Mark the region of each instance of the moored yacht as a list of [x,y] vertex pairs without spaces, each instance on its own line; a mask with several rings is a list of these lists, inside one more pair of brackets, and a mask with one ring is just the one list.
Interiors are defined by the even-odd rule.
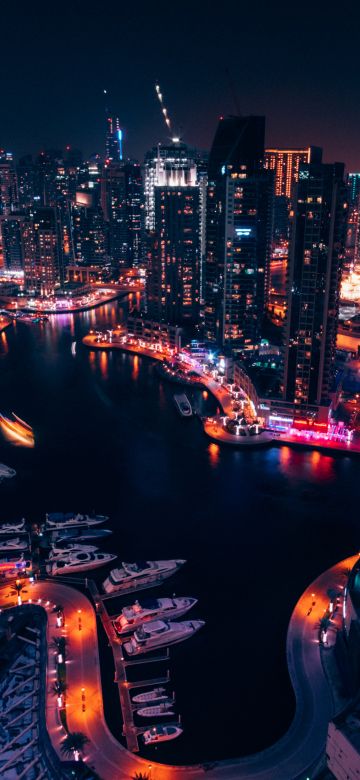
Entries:
[[70,527],[72,528],[62,529],[51,531],[51,538],[57,543],[61,543],[65,541],[80,541],[98,538],[102,538],[112,535],[112,530],[102,528]]
[[4,540],[6,539],[0,539],[0,551],[22,551],[28,549],[28,543],[24,538],[16,537],[10,539]]
[[176,622],[172,622],[165,620],[158,620],[145,623],[139,627],[129,641],[124,643],[124,647],[128,655],[138,655],[152,651],[162,647],[178,643],[188,638],[198,631],[205,623],[201,620]]
[[67,556],[71,552],[95,552],[98,550],[98,546],[82,544],[75,542],[70,542],[72,543],[54,544],[51,545],[52,548],[49,554],[49,560],[58,557],[63,557]]
[[16,471],[13,469],[2,463],[0,463],[0,482],[4,479],[8,479],[12,478],[16,475]]
[[99,553],[74,551],[66,556],[56,558],[48,563],[46,567],[46,572],[52,576],[66,574],[75,574],[79,571],[85,571],[89,569],[93,569],[107,564],[116,558],[116,556],[108,553]]
[[175,702],[171,701],[163,702],[159,704],[151,706],[147,706],[137,709],[137,715],[144,717],[172,716],[175,714],[172,708]]
[[178,411],[182,417],[189,417],[193,415],[191,403],[185,394],[180,394],[178,395],[174,395],[174,402]]
[[141,704],[150,703],[154,704],[169,700],[166,693],[166,689],[163,687],[158,687],[146,692],[136,695],[132,697],[132,702],[136,704],[138,703]]
[[197,602],[196,598],[184,597],[178,597],[174,598],[159,598],[136,600],[133,605],[124,607],[121,613],[113,622],[116,633],[120,636],[130,632],[135,631],[138,626],[145,622],[160,618],[174,619],[183,615],[191,609]]
[[108,517],[100,515],[88,516],[90,515],[68,512],[70,513],[50,513],[46,515],[46,531],[65,529],[69,528],[90,527],[100,524],[108,520]]
[[183,729],[178,725],[159,725],[151,728],[147,730],[143,733],[143,738],[145,745],[154,744],[165,741],[171,740],[181,735]]
[[23,554],[13,557],[6,555],[2,554],[0,557],[0,574],[1,578],[15,576],[29,568],[32,562],[25,560]]
[[104,582],[103,587],[106,593],[120,592],[130,588],[144,587],[150,587],[159,584],[165,579],[174,574],[187,561],[183,560],[164,560],[160,561],[140,561],[132,563],[122,562],[121,567],[112,570]]
[[25,518],[20,521],[16,522],[4,523],[0,524],[0,534],[4,534],[21,533],[25,532]]

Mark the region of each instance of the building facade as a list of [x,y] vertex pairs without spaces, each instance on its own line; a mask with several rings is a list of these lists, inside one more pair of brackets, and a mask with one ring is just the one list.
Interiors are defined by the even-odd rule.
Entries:
[[26,291],[30,294],[39,295],[43,297],[53,297],[59,278],[59,266],[57,232],[56,215],[54,209],[45,207],[34,210],[33,214],[23,222],[24,269],[24,282]]
[[347,207],[343,164],[337,163],[332,165],[314,164],[301,166],[291,219],[291,241],[289,255],[288,290],[285,335],[284,385],[284,398],[299,405],[327,403],[332,385],[337,330],[341,265],[343,261]]

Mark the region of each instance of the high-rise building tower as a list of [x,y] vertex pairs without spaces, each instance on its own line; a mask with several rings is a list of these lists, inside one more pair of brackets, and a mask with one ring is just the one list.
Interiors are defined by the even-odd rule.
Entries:
[[360,193],[360,172],[350,172],[348,175],[348,181],[349,201],[352,206],[357,203]]
[[155,191],[155,230],[150,234],[149,241],[147,280],[147,304],[149,316],[155,320],[162,320],[170,324],[185,325],[194,325],[198,322],[200,306],[200,191],[198,186],[185,185],[176,187],[168,186],[156,186]]
[[263,169],[265,118],[255,116],[243,117],[232,116],[220,120],[209,157],[207,208],[205,294],[205,338],[236,350],[259,340],[264,309],[271,247],[273,204],[273,174]]
[[202,195],[203,178],[198,171],[199,155],[177,139],[171,145],[154,147],[145,157],[145,224],[149,232],[148,239],[147,266],[147,291],[148,313],[153,318],[180,325],[185,323],[194,324],[198,321],[200,302],[200,274],[202,239],[204,212],[204,199]]
[[19,206],[18,197],[17,177],[13,157],[11,153],[0,150],[0,215],[7,215],[14,211],[17,211]]
[[59,278],[57,227],[55,209],[43,207],[35,210],[23,223],[24,265],[25,288],[28,293],[48,297],[53,295]]
[[23,226],[25,218],[24,215],[14,213],[6,216],[4,215],[0,217],[0,233],[4,265],[6,271],[15,272],[23,271],[24,252],[23,245]]
[[291,239],[289,255],[288,300],[285,335],[284,398],[300,406],[310,404],[326,405],[332,385],[337,328],[341,264],[344,253],[346,218],[346,188],[344,182],[344,166],[340,163],[331,164],[314,164],[300,166],[299,179],[293,199],[293,210],[291,214]]
[[310,146],[306,148],[286,149],[273,148],[265,150],[264,167],[274,172],[274,237],[275,241],[283,241],[288,239],[289,233],[289,215],[291,195],[299,177],[299,168],[301,164],[305,164],[322,161],[322,151],[320,147]]
[[107,121],[106,134],[106,159],[110,162],[117,162],[123,160],[123,131],[120,125],[120,121],[118,117],[112,115],[108,115],[106,121]]
[[19,159],[17,167],[17,172],[19,196],[19,203],[20,209],[27,209],[32,207],[34,203],[35,185],[35,167],[33,159],[31,155],[27,155]]

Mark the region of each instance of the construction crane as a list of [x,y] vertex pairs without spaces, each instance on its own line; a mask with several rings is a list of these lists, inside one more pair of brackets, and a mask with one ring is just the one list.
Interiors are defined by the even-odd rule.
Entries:
[[177,135],[173,135],[173,131],[172,122],[169,116],[168,111],[164,104],[164,98],[159,84],[156,82],[155,87],[156,94],[158,98],[165,123],[167,128],[171,134],[171,139],[173,143],[177,143],[180,141],[180,137]]

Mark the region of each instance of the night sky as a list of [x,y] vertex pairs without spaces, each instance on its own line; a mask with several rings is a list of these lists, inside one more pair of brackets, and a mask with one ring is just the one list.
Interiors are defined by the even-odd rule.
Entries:
[[46,148],[61,148],[68,144],[83,149],[85,154],[103,150],[104,120],[104,86],[109,90],[111,107],[126,129],[126,155],[141,158],[148,148],[167,137],[154,91],[155,80],[159,79],[169,112],[186,143],[208,149],[214,134],[219,114],[236,113],[227,73],[231,74],[242,113],[265,113],[267,120],[267,145],[294,146],[312,143],[324,147],[326,161],[344,160],[349,170],[360,170],[360,140],[359,11],[355,2],[340,4],[332,11],[329,3],[316,0],[297,4],[277,2],[203,2],[193,1],[145,2],[140,0],[129,3],[101,0],[97,2],[27,3],[1,4],[1,99],[0,146],[18,155]]

